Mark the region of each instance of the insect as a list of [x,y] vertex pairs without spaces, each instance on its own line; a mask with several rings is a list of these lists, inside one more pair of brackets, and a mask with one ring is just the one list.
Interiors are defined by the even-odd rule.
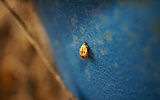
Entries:
[[88,50],[88,45],[84,42],[82,46],[80,47],[79,52],[80,56],[85,59],[88,58],[89,52],[88,54],[89,48]]

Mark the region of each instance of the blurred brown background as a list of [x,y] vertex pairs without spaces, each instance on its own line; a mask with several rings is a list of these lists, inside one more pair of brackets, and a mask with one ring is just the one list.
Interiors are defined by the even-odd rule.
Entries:
[[[61,89],[61,87],[55,78],[49,71],[46,67],[45,63],[43,62],[41,57],[37,52],[37,51],[34,47],[34,45],[29,42],[25,34],[25,30],[23,30],[21,25],[17,23],[13,16],[5,6],[3,2],[1,0],[0,2],[0,100],[65,100],[67,96],[63,95],[67,93]],[[47,59],[52,65],[53,63],[53,59],[52,59],[48,40],[42,25],[35,12],[33,4],[31,0],[5,0],[9,5],[18,15],[23,20],[26,25],[28,29],[32,34],[30,34],[33,39],[37,42]]]

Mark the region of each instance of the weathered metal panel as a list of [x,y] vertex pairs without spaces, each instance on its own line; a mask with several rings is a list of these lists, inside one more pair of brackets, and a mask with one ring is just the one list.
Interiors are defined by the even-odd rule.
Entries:
[[[58,69],[65,84],[70,91],[76,96],[80,99],[98,100],[111,99],[115,100],[132,99],[140,99],[144,100],[148,99],[151,100],[160,99],[160,0],[74,0],[35,0],[35,6],[41,18],[50,39]],[[82,59],[79,54],[79,49],[83,42],[87,43],[89,47],[89,59]]]

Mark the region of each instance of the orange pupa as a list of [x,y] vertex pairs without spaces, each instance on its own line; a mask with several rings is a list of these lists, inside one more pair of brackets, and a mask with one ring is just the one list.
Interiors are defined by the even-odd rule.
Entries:
[[88,45],[84,42],[82,46],[80,47],[79,52],[80,56],[85,59],[88,58],[89,55],[88,50]]

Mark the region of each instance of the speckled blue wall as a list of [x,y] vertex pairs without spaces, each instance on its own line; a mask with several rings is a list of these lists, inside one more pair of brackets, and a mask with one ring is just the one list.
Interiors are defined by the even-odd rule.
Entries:
[[[102,100],[109,99],[118,100],[131,99],[154,100],[160,100],[160,0],[35,0],[35,6],[49,37],[52,46],[55,59],[62,79],[65,84],[70,91],[77,97],[81,100]],[[79,54],[79,49],[83,42],[87,43],[89,47],[89,59],[82,59]]]

